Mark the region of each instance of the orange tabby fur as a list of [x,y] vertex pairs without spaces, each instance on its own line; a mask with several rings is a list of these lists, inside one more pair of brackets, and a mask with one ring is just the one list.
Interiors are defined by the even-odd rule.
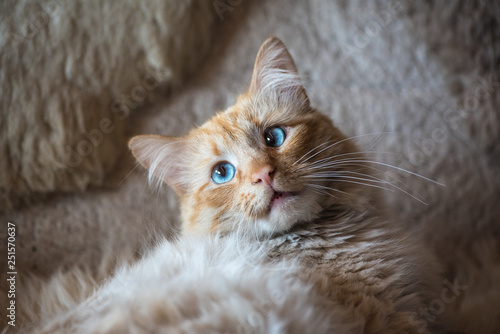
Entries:
[[[158,136],[138,136],[131,139],[129,145],[135,157],[154,175],[166,182],[175,189],[181,200],[183,231],[198,233],[226,233],[237,231],[266,234],[288,230],[297,222],[313,220],[324,207],[333,201],[354,204],[366,196],[356,196],[357,188],[353,183],[335,183],[330,180],[312,179],[308,168],[313,163],[323,159],[333,162],[332,157],[360,157],[357,148],[332,124],[331,120],[311,107],[305,90],[299,80],[294,62],[280,39],[272,37],[264,43],[257,57],[249,90],[238,98],[237,103],[181,138]],[[224,184],[215,184],[210,177],[213,166],[219,161],[228,161],[235,165],[237,171],[233,180]],[[279,147],[266,147],[263,132],[273,126],[281,126],[288,133],[284,144]],[[275,191],[290,192],[296,195],[278,212],[269,212],[270,203]],[[272,170],[273,188],[267,187],[262,184],[253,184],[252,179],[260,170],[267,169]],[[323,168],[321,172],[345,170],[363,172],[364,166],[342,165]],[[323,190],[333,186],[337,190],[326,197]]]

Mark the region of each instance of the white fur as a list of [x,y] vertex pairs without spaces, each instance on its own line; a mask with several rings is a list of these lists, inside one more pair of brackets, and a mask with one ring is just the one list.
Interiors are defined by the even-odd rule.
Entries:
[[338,333],[359,333],[363,325],[341,308],[332,309],[332,304],[314,293],[310,285],[296,278],[300,267],[290,262],[281,262],[277,264],[265,263],[265,258],[256,246],[252,246],[247,241],[233,237],[225,238],[187,238],[175,243],[164,242],[142,260],[132,267],[120,269],[114,277],[78,307],[49,321],[41,332],[37,328],[36,333],[129,333],[148,332],[195,333],[307,333],[312,327],[315,333],[331,333],[334,327]]

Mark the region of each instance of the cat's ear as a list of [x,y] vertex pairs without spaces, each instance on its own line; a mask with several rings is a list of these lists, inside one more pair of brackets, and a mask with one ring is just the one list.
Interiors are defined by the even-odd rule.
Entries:
[[181,196],[187,191],[186,178],[184,174],[185,169],[183,165],[184,157],[186,149],[186,142],[180,138],[157,135],[142,135],[133,137],[129,142],[128,145],[133,155],[142,166],[149,170],[149,176],[150,182],[155,177],[165,182],[170,186]]
[[280,96],[284,95],[297,100],[305,106],[309,106],[309,99],[298,74],[296,66],[291,56],[283,42],[275,36],[270,36],[263,44],[260,48],[254,66],[249,92],[254,95],[258,96],[272,95],[276,94]]

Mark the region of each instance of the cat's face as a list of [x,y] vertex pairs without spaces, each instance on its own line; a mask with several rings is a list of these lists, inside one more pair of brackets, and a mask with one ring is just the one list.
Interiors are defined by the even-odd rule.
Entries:
[[311,221],[328,205],[336,201],[345,201],[352,185],[336,183],[329,173],[340,173],[346,168],[334,161],[358,152],[356,148],[336,129],[328,118],[310,107],[306,93],[297,76],[295,65],[284,45],[276,38],[270,38],[263,44],[257,58],[249,91],[239,97],[236,104],[214,117],[198,128],[193,129],[187,136],[179,138],[159,136],[138,136],[133,138],[129,144],[134,155],[155,176],[165,181],[175,189],[180,198],[184,232],[227,233],[237,231],[258,235],[286,231],[299,222]]

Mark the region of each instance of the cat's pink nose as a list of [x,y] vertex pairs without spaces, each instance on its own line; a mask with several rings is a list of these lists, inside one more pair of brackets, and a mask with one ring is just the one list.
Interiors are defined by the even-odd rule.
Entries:
[[258,171],[253,174],[251,179],[253,184],[255,185],[262,182],[264,184],[270,186],[272,186],[273,179],[274,169],[271,165],[266,165]]

